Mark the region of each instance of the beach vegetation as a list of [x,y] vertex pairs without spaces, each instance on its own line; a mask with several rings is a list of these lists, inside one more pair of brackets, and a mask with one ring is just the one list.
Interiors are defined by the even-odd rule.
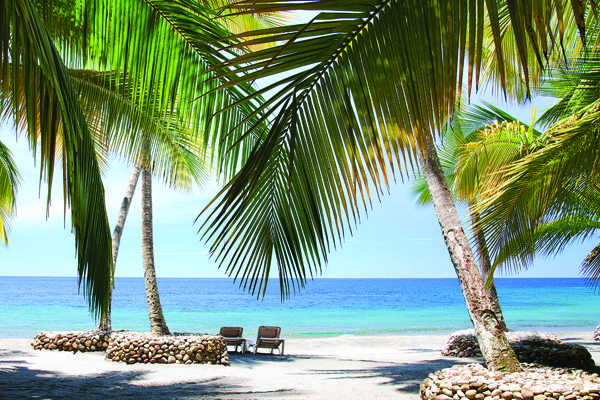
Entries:
[[[318,274],[327,260],[327,253],[341,245],[347,234],[351,234],[374,200],[378,200],[394,181],[421,167],[425,175],[447,247],[458,277],[488,369],[514,371],[520,368],[491,305],[441,167],[435,144],[454,114],[465,77],[469,94],[479,83],[482,69],[507,95],[516,86],[528,97],[538,71],[544,70],[544,57],[561,53],[564,34],[578,31],[585,40],[585,11],[580,3],[547,2],[547,7],[532,3],[483,1],[372,1],[362,2],[331,2],[243,1],[231,6],[241,13],[302,9],[316,14],[309,22],[244,34],[240,45],[269,41],[277,45],[271,49],[229,59],[222,64],[246,72],[236,83],[271,78],[265,89],[275,93],[260,109],[272,119],[271,127],[264,141],[252,153],[241,170],[203,213],[202,236],[209,242],[217,263],[253,294],[264,294],[272,266],[276,266],[283,296],[304,286],[306,280]],[[485,52],[493,68],[481,69],[485,36],[493,52]],[[519,83],[511,86],[509,78]]]
[[[512,134],[502,125],[491,126],[482,140],[465,151],[462,172],[479,175],[481,199],[476,206],[482,216],[481,225],[491,241],[491,247],[495,257],[493,268],[503,268],[509,271],[518,271],[529,267],[537,256],[555,255],[563,251],[566,246],[592,237],[598,229],[599,209],[596,168],[598,147],[596,138],[598,127],[598,70],[600,61],[593,55],[587,55],[581,59],[576,59],[568,69],[556,71],[549,85],[542,93],[557,96],[560,100],[542,115],[538,123],[548,126],[543,134],[534,136]],[[593,285],[597,285],[600,278],[600,263],[597,245],[582,262],[581,273]],[[495,166],[484,165],[489,158],[497,161]]]
[[[178,103],[194,101],[206,113],[201,124],[184,126],[180,120],[166,123],[167,128],[175,130],[178,137],[187,139],[179,141],[180,149],[173,154],[203,155],[194,161],[189,158],[182,162],[181,158],[175,157],[161,161],[170,169],[170,173],[165,175],[165,182],[173,187],[186,190],[190,188],[190,176],[194,177],[197,183],[204,181],[211,166],[202,160],[211,158],[210,150],[216,152],[220,145],[216,142],[213,131],[211,138],[211,146],[202,146],[202,139],[209,140],[205,131],[209,129],[220,129],[228,133],[244,122],[238,118],[231,118],[226,110],[219,110],[227,103],[219,103],[218,92],[209,89],[204,93],[197,93],[198,98],[179,98]],[[142,147],[137,155],[134,167],[113,234],[113,262],[116,264],[120,239],[137,182],[141,172],[142,180],[142,252],[146,292],[151,330],[154,334],[170,334],[161,306],[155,269],[152,223],[152,174],[157,172],[151,166],[156,160],[149,148],[154,140],[143,133],[136,139],[142,142]],[[257,16],[222,15],[217,19],[222,41],[233,33],[245,30],[276,26],[285,16],[275,13],[268,13]],[[225,162],[231,166],[217,174],[220,179],[227,180],[229,175],[243,160],[248,151],[224,152],[222,148],[216,157],[218,164]],[[186,34],[176,30],[174,37],[167,38],[170,42],[159,42],[161,47],[180,46],[188,46]],[[161,3],[156,6],[156,23],[169,25],[169,19],[163,11],[163,6],[169,9],[174,6]],[[99,330],[111,330],[110,309],[103,315],[99,324]],[[202,8],[187,9],[188,23],[200,17]],[[220,1],[206,1],[203,5],[216,9],[228,3]],[[218,128],[209,125],[212,116],[218,112],[220,116]],[[189,57],[197,57],[200,64],[203,50],[196,47]],[[245,138],[243,142],[250,143],[256,141],[261,135],[255,134]],[[121,32],[126,38],[131,36],[132,32]],[[250,47],[260,49],[266,46],[256,45]],[[166,96],[163,92],[156,96]],[[225,90],[238,90],[234,87]],[[171,110],[171,116],[176,114]],[[210,68],[210,61],[206,67]],[[247,90],[254,90],[249,86]],[[208,74],[205,79],[210,79]]]

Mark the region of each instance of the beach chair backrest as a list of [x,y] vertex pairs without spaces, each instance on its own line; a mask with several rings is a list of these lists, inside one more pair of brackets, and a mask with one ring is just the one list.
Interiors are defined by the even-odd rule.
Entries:
[[221,327],[220,330],[220,335],[224,337],[228,337],[232,338],[237,337],[242,337],[243,329],[243,327]]
[[258,332],[258,338],[279,338],[281,330],[281,328],[277,326],[260,326]]

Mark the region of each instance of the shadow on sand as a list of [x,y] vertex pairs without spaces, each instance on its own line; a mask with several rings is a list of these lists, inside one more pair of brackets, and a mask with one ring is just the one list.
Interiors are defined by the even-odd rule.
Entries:
[[3,389],[0,398],[13,399],[27,399],[38,398],[54,400],[63,399],[108,399],[112,398],[125,399],[235,399],[262,398],[279,398],[284,397],[301,398],[300,394],[290,390],[264,391],[253,391],[237,382],[233,383],[224,378],[213,378],[202,381],[184,382],[179,382],[175,384],[136,384],[135,382],[144,378],[147,373],[142,371],[121,372],[115,371],[89,376],[75,376],[63,375],[41,370],[19,366],[11,368],[0,368],[0,385]]
[[350,379],[375,378],[381,381],[383,385],[393,385],[399,393],[413,394],[418,395],[420,384],[425,380],[429,374],[445,368],[449,368],[455,365],[473,363],[474,359],[440,358],[441,359],[423,361],[414,363],[401,363],[384,366],[378,365],[370,368],[358,369],[322,370],[315,370],[313,374],[327,374],[334,375],[334,379]]
[[[10,366],[0,364],[0,386],[2,390],[0,398],[15,399],[43,398],[52,400],[65,399],[148,398],[154,399],[300,399],[304,397],[302,388],[287,388],[270,391],[253,390],[250,382],[245,382],[245,378],[218,377],[180,382],[173,384],[157,382],[140,384],[151,371],[111,371],[94,375],[80,376],[73,376],[37,369],[10,361],[5,362],[14,364]],[[338,380],[362,378],[378,379],[382,385],[392,385],[401,393],[416,395],[419,390],[419,386],[429,373],[460,363],[474,361],[448,358],[441,358],[415,363],[382,363],[364,360],[365,368],[359,368],[328,370],[305,370],[300,373],[306,376],[306,383],[311,382],[310,375],[325,375],[326,379]],[[266,364],[284,364],[302,360],[312,360],[330,357],[288,355],[284,356],[270,355],[232,354],[230,359],[233,365],[251,368]],[[1,352],[2,358],[14,356],[18,357],[19,353]]]

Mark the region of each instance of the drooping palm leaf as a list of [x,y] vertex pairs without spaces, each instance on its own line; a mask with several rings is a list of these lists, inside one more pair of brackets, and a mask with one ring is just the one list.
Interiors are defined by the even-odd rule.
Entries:
[[[496,40],[500,41],[498,11],[494,1],[371,1],[358,2],[310,1],[242,1],[237,4],[241,13],[299,10],[320,12],[310,23],[248,33],[241,45],[269,42],[278,43],[275,47],[234,58],[223,63],[247,74],[229,84],[273,77],[284,71],[288,74],[263,89],[275,92],[261,109],[274,121],[269,134],[261,146],[255,148],[244,168],[214,202],[215,209],[204,211],[207,220],[201,229],[218,263],[252,292],[263,293],[273,263],[277,264],[284,291],[302,286],[306,278],[318,272],[331,248],[339,245],[374,197],[385,191],[397,172],[411,170],[418,146],[425,152],[426,138],[440,134],[454,109],[462,63],[467,51],[471,54],[481,53],[482,40],[478,32],[483,32],[485,20],[489,20]],[[481,57],[469,57],[469,68],[480,64]],[[527,46],[537,38],[515,37]],[[495,51],[502,65],[502,49],[498,41]],[[549,25],[554,14],[549,13],[542,16]],[[520,19],[512,23],[525,23]]]
[[[237,146],[233,152],[225,151],[240,141],[241,130],[236,127],[259,126],[260,115],[250,119],[254,107],[253,103],[234,105],[241,99],[255,91],[247,84],[215,90],[230,78],[214,79],[217,72],[225,75],[229,70],[215,68],[234,53],[220,53],[215,51],[230,33],[224,28],[225,18],[219,18],[210,6],[213,2],[182,0],[176,2],[164,0],[155,1],[124,0],[112,2],[99,2],[89,9],[90,23],[88,43],[90,60],[112,71],[117,71],[128,86],[137,88],[131,92],[135,103],[140,104],[146,113],[157,113],[162,118],[189,121],[191,129],[201,135],[205,150],[210,146],[212,160],[219,162],[218,171],[231,176],[239,167],[239,162],[247,156],[251,145]],[[121,40],[125,40],[126,46],[117,45]],[[260,134],[255,132],[251,144]]]
[[[234,105],[237,101],[255,91],[247,84],[215,90],[229,78],[214,79],[217,71],[226,75],[227,69],[215,69],[221,62],[233,56],[234,52],[219,53],[214,50],[222,47],[221,43],[232,44],[224,38],[232,34],[225,28],[231,19],[217,13],[212,9],[222,5],[222,1],[175,1],[122,0],[107,2],[92,0],[52,0],[44,3],[48,16],[47,22],[71,68],[113,72],[111,78],[116,78],[116,85],[124,90],[144,113],[157,119],[184,121],[201,137],[205,152],[210,148],[211,161],[218,163],[217,173],[222,173],[224,178],[233,174],[247,155],[253,141],[260,137],[259,128],[249,142],[240,139],[239,127],[261,126],[260,116],[249,117],[255,104]],[[277,15],[263,14],[261,19],[249,24],[250,18],[237,18],[237,23],[263,27],[279,19]],[[241,143],[232,151],[226,152],[235,143]],[[63,11],[58,15],[51,12],[57,8]],[[260,94],[255,99],[260,102]]]
[[[0,1],[0,53],[3,102],[12,101],[14,108],[18,110],[19,96],[25,98],[25,117],[30,144],[35,155],[39,151],[41,172],[47,180],[50,192],[54,168],[56,138],[61,131],[64,139],[63,156],[63,182],[65,194],[65,206],[70,206],[77,251],[79,284],[88,299],[92,311],[97,314],[106,304],[108,293],[112,280],[112,261],[110,255],[110,233],[104,203],[104,193],[94,150],[94,146],[65,67],[42,21],[29,0]],[[5,97],[11,90],[13,95],[11,100]],[[21,86],[24,93],[18,93]],[[19,69],[10,66],[19,65]]]

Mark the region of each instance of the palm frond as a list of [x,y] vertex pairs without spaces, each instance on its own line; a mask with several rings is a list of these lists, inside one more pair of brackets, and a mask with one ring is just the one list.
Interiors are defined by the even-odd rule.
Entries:
[[[97,315],[107,304],[109,288],[112,282],[111,238],[104,203],[104,193],[94,149],[93,141],[89,134],[84,117],[64,65],[42,21],[30,1],[26,0],[0,1],[0,55],[1,59],[0,68],[2,102],[11,101],[16,111],[19,106],[19,97],[25,97],[25,117],[16,117],[26,121],[29,141],[34,153],[39,150],[41,172],[48,182],[49,192],[53,181],[56,139],[60,132],[63,136],[62,162],[63,166],[63,184],[65,195],[65,207],[70,206],[78,258],[78,278],[92,310]],[[12,91],[12,98],[6,98],[6,94]],[[21,68],[12,68],[17,64]]]
[[[274,79],[285,71],[287,75],[263,89],[275,93],[258,110],[273,122],[270,131],[261,146],[255,146],[244,168],[204,212],[206,220],[200,229],[220,264],[252,292],[263,293],[273,264],[277,265],[282,284],[295,289],[302,286],[306,278],[318,273],[330,250],[339,245],[375,199],[385,192],[399,171],[401,176],[413,169],[418,148],[425,152],[427,140],[441,134],[453,113],[466,52],[479,54],[483,45],[484,13],[488,16],[500,65],[504,62],[496,2],[488,1],[406,1],[380,0],[340,2],[328,1],[259,1],[240,1],[231,7],[244,14],[278,11],[309,10],[319,14],[307,24],[292,25],[238,35],[235,39],[245,39],[235,46],[272,42],[273,47],[226,60],[222,65],[245,75],[233,79],[225,86],[267,78]],[[480,57],[469,56],[469,68],[481,64]],[[540,38],[518,36],[515,41],[536,41]],[[512,22],[529,28],[527,21],[518,18]],[[543,21],[549,23],[554,13],[543,14]],[[520,67],[527,71],[528,63],[522,62]]]
[[15,163],[9,150],[4,144],[0,142],[0,240],[6,244],[8,243],[8,232],[10,229],[10,220],[14,212],[16,205],[16,198],[19,184],[20,184],[21,177]]
[[96,147],[128,159],[135,164],[140,163],[143,152],[143,142],[146,135],[150,136],[150,157],[153,173],[162,178],[166,184],[178,189],[189,190],[193,182],[202,183],[207,180],[210,167],[205,160],[209,158],[201,141],[186,121],[174,119],[175,113],[170,114],[171,120],[160,119],[158,111],[147,113],[144,108],[132,102],[131,88],[121,88],[115,74],[83,70],[68,70],[79,96],[84,113],[97,143]]
[[[520,251],[509,247],[518,245],[518,241],[512,239],[519,237],[531,244],[535,241],[534,233],[537,227],[547,222],[569,215],[579,215],[582,211],[582,204],[591,207],[589,200],[594,197],[587,196],[587,201],[573,201],[573,193],[585,193],[585,191],[597,191],[596,184],[599,159],[595,156],[598,137],[597,125],[599,113],[590,109],[586,113],[569,117],[553,127],[542,136],[530,153],[500,172],[504,177],[503,182],[495,187],[488,187],[487,195],[477,207],[482,213],[482,223],[490,241],[490,246],[497,253],[500,249],[507,254],[516,253]],[[598,207],[590,209],[597,213]]]
[[597,288],[600,283],[600,244],[594,248],[586,258],[582,264],[580,270],[581,275],[585,277],[590,285]]
[[[484,146],[492,141],[490,136],[483,134],[490,125],[505,126],[509,123],[518,123],[523,130],[531,131],[534,138],[540,137],[541,132],[520,121],[515,117],[488,102],[483,101],[481,105],[472,105],[458,112],[445,132],[442,143],[438,150],[438,154],[449,186],[452,190],[453,197],[457,200],[475,201],[478,186],[476,182],[479,176],[484,173],[481,166],[487,152],[492,150],[488,145],[483,152],[478,146]],[[426,204],[431,202],[424,176],[420,173],[415,176],[413,183],[413,192],[419,194],[419,204]],[[519,146],[518,138],[513,138],[508,141],[504,138],[501,143]],[[497,146],[498,137],[494,136],[493,140]],[[474,160],[466,161],[467,157],[474,157]]]

